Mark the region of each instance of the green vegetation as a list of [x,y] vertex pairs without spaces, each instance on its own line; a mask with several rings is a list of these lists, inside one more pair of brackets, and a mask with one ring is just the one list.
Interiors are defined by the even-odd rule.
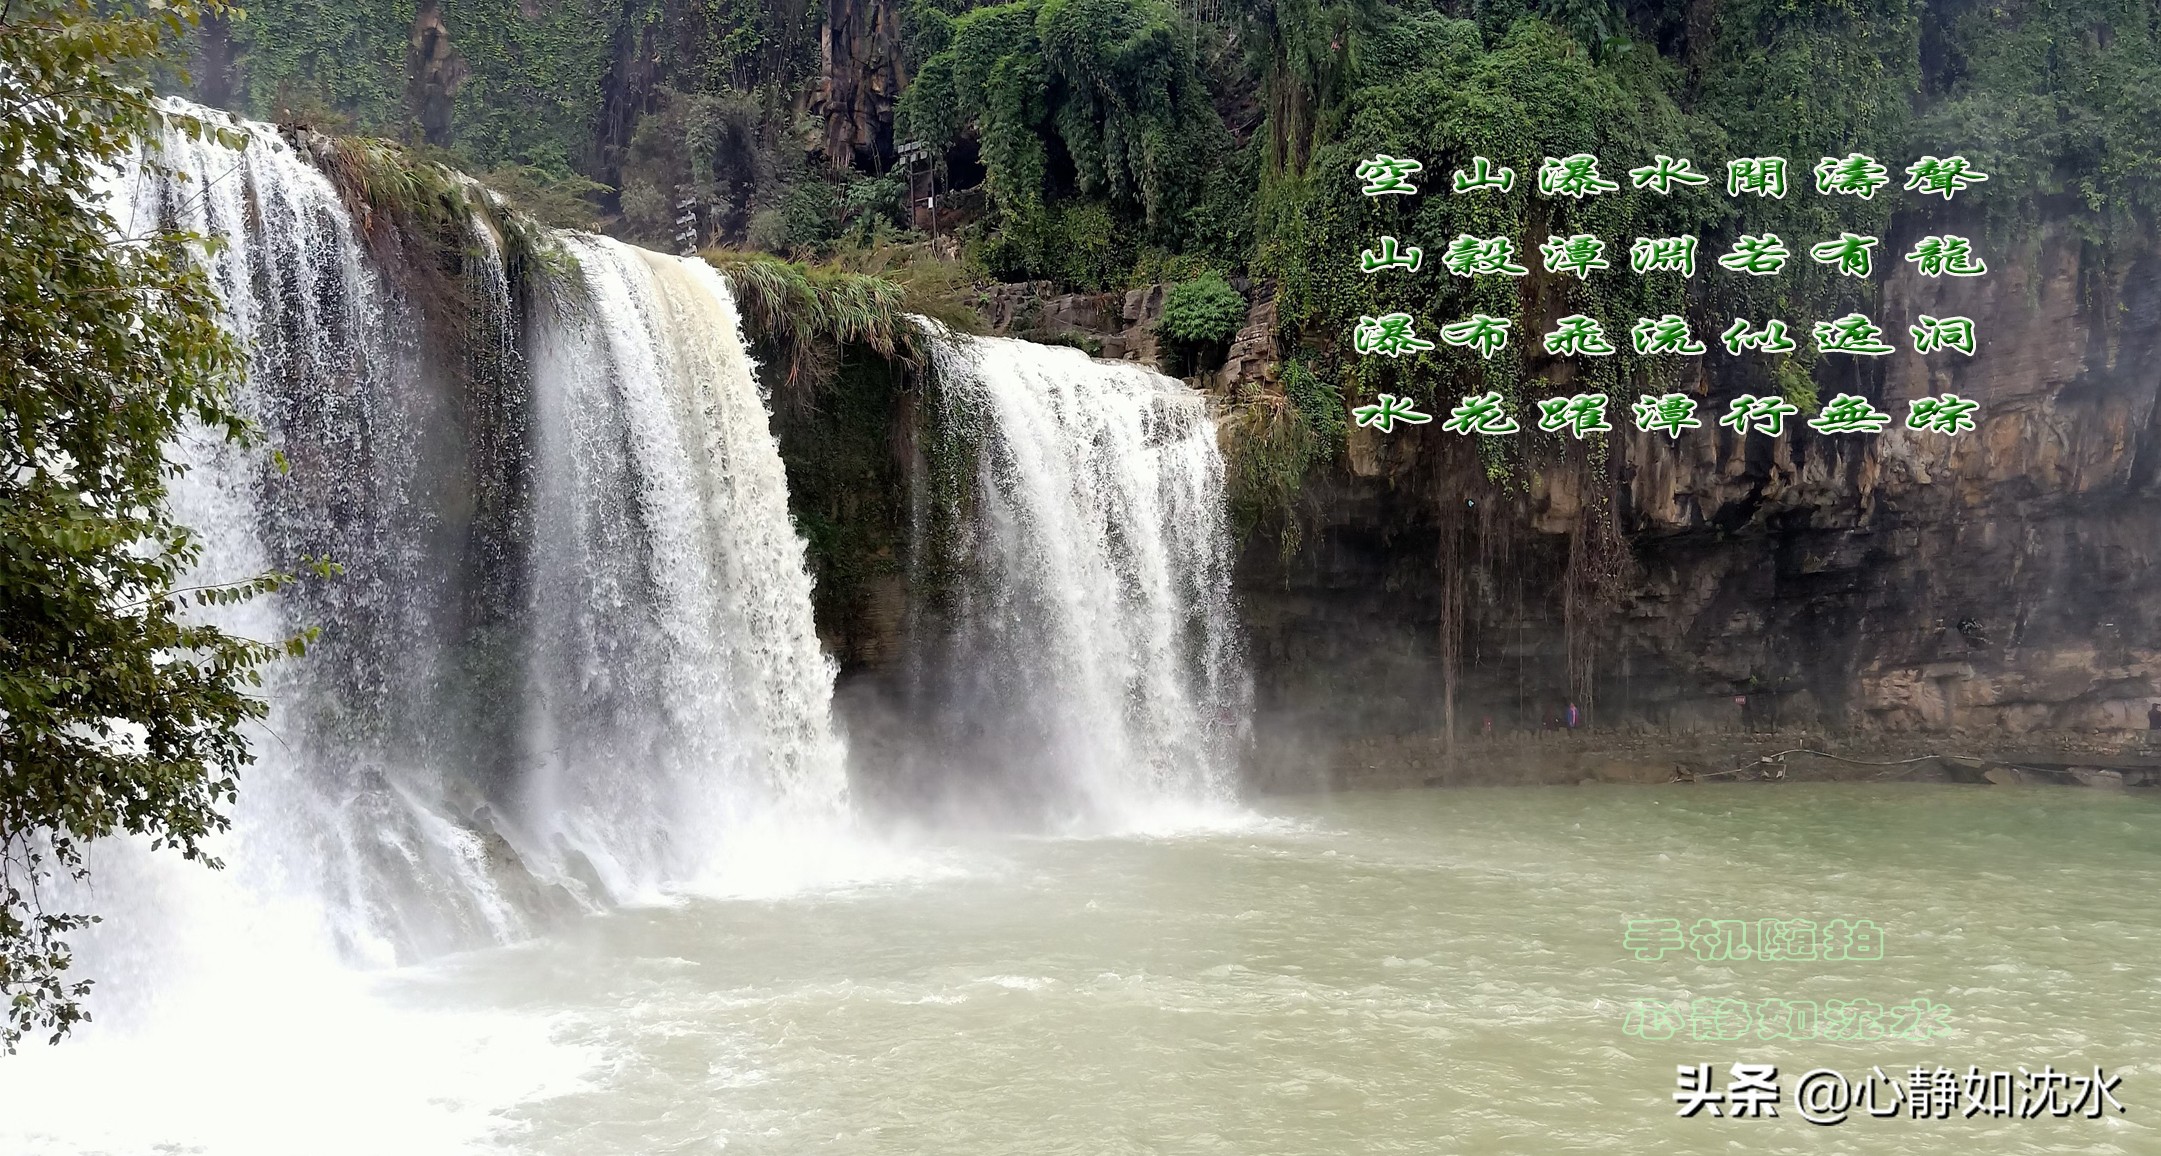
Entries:
[[[968,226],[970,259],[982,274],[1086,288],[1121,288],[1167,260],[1196,255],[1229,272],[1313,266],[1319,234],[1300,214],[1340,201],[1342,161],[1379,139],[1421,156],[1434,179],[1471,152],[1534,164],[1549,144],[1604,148],[1615,163],[1647,145],[1704,159],[1741,151],[1801,158],[1830,149],[1899,156],[1957,148],[1999,179],[1982,201],[2006,223],[2030,222],[2044,202],[2098,238],[2123,236],[2154,216],[2161,36],[2145,0],[1846,0],[1833,4],[1729,0],[1710,9],[1673,0],[1244,0],[1220,9],[1147,0],[905,0],[897,6],[905,75],[889,140],[919,139],[949,183],[980,164],[985,205]],[[201,56],[219,61],[217,89],[252,113],[437,145],[464,167],[514,183],[552,219],[581,197],[631,237],[667,242],[683,197],[699,205],[701,241],[816,258],[844,239],[909,233],[911,188],[889,147],[864,173],[822,152],[821,132],[791,111],[818,80],[821,7],[798,0],[641,0],[622,6],[513,0],[264,0],[243,20],[213,19]],[[1806,197],[1751,207],[1757,225],[1822,226],[1830,209]],[[1838,203],[1835,215],[1863,224],[1879,203]],[[1412,214],[1392,204],[1358,226]]]
[[[746,169],[741,109],[749,108],[754,152],[797,183],[805,177],[776,142],[792,132],[790,107],[795,91],[816,71],[819,6],[796,0],[638,0],[618,5],[520,0],[365,0],[345,5],[316,0],[267,0],[248,6],[245,18],[215,18],[195,40],[201,95],[249,114],[341,134],[375,135],[435,148],[457,168],[506,179],[521,203],[552,223],[582,224],[618,216],[647,241],[672,237],[675,200],[687,189],[712,218],[706,240],[742,241],[747,223],[740,172]],[[768,179],[755,210],[775,209],[786,191]]]
[[[1305,85],[1300,101],[1271,100],[1271,115],[1301,107],[1314,132],[1275,143],[1281,163],[1260,194],[1253,270],[1277,281],[1281,338],[1356,403],[1390,391],[1444,411],[1457,395],[1495,389],[1519,405],[1533,382],[1607,392],[1621,404],[1640,393],[1700,389],[1685,358],[1637,356],[1612,319],[1681,313],[1702,340],[1734,317],[1781,317],[1803,332],[1812,321],[1875,308],[1880,279],[1851,279],[1803,258],[1771,278],[1637,275],[1627,267],[1626,238],[1697,234],[1701,264],[1728,250],[1742,231],[1799,238],[1888,234],[1896,198],[1659,196],[1628,189],[1626,171],[1659,153],[1692,157],[1712,175],[1727,156],[1785,155],[1804,191],[1812,158],[1861,151],[1898,165],[1923,153],[1962,153],[1996,178],[1968,207],[1913,211],[1995,229],[1995,245],[2025,244],[2018,230],[2044,212],[2067,216],[2089,237],[2122,246],[2153,226],[2152,189],[2128,174],[2161,156],[2159,31],[2150,7],[2099,0],[2060,4],[1918,4],[1895,0],[1816,5],[1750,0],[1719,5],[1715,20],[1692,22],[1686,6],[1493,2],[1456,16],[1412,4],[1337,11],[1344,72],[1268,73],[1271,83]],[[1347,347],[1357,317],[1407,311],[1425,336],[1474,311],[1512,320],[1510,353],[1482,362],[1445,348],[1410,358],[1360,357]],[[1606,238],[1612,268],[1577,277],[1457,278],[1437,259],[1457,235],[1510,237],[1519,262],[1537,268],[1537,242],[1581,232]],[[1801,353],[1722,363],[1714,391],[1780,393],[1814,410],[1814,357]],[[1592,152],[1623,193],[1558,202],[1532,192],[1542,158]],[[1534,341],[1556,316],[1579,312],[1606,319],[1619,351],[1614,357],[1557,362]],[[1365,198],[1352,172],[1358,160],[1381,152],[1422,159],[1422,196]],[[1562,451],[1553,438],[1531,431],[1512,439],[1480,439],[1483,472],[1504,481]],[[1360,273],[1354,256],[1384,233],[1414,240],[1428,250],[1419,272]],[[1518,174],[1509,193],[1446,194],[1448,176],[1482,154]]]
[[1342,446],[1347,427],[1344,403],[1336,387],[1295,358],[1280,366],[1277,388],[1240,401],[1230,416],[1234,436],[1229,447],[1228,485],[1234,530],[1241,540],[1263,525],[1273,525],[1281,554],[1286,558],[1296,553],[1302,538],[1296,505],[1305,478],[1312,468],[1331,459]]
[[754,94],[739,91],[689,92],[661,89],[653,110],[639,120],[621,164],[618,226],[628,235],[655,243],[674,241],[681,227],[678,217],[686,199],[694,208],[699,236],[780,253],[809,255],[842,244],[867,244],[888,239],[902,231],[907,187],[902,175],[846,173],[834,178],[815,171],[803,150],[780,145],[767,103]]
[[935,145],[951,144],[964,127],[977,126],[983,135],[988,188],[1001,210],[1021,217],[1039,209],[1051,191],[1051,145],[1060,145],[1071,165],[1071,184],[1082,197],[1102,196],[1121,208],[1140,208],[1151,232],[1175,237],[1180,214],[1198,203],[1205,162],[1222,151],[1225,133],[1206,108],[1207,94],[1192,47],[1174,10],[1156,0],[1020,0],[969,12],[952,22],[949,47],[927,59],[901,107],[904,129]]
[[[980,140],[985,185],[999,225],[983,257],[994,271],[1021,279],[1047,275],[1098,286],[1131,257],[1115,249],[1113,221],[1133,220],[1140,241],[1185,249],[1230,250],[1244,237],[1242,192],[1232,179],[1234,143],[1213,107],[1193,36],[1175,10],[1157,0],[1019,0],[929,22],[944,47],[926,58],[896,112],[899,131],[946,150],[970,133]],[[1072,263],[1074,249],[1097,249],[1097,260]]]
[[1244,324],[1248,309],[1246,299],[1218,274],[1210,273],[1173,287],[1166,295],[1159,325],[1163,334],[1178,340],[1190,342],[1228,342]]
[[[1649,53],[1621,53],[1602,66],[1576,40],[1542,19],[1519,19],[1486,48],[1474,23],[1434,17],[1387,26],[1367,46],[1372,72],[1388,79],[1356,90],[1345,135],[1318,148],[1306,177],[1285,179],[1274,191],[1265,268],[1279,279],[1278,316],[1317,346],[1317,367],[1352,384],[1359,399],[1387,391],[1435,406],[1460,394],[1496,389],[1517,401],[1547,360],[1524,335],[1544,332],[1547,317],[1580,312],[1607,319],[1689,311],[1689,279],[1635,274],[1628,266],[1625,237],[1699,234],[1705,251],[1722,251],[1736,229],[1724,197],[1614,195],[1562,202],[1535,194],[1535,178],[1544,157],[1591,153],[1601,157],[1605,178],[1627,182],[1623,169],[1661,152],[1708,159],[1725,151],[1718,128],[1683,113],[1666,89],[1671,68]],[[1442,351],[1405,359],[1359,357],[1348,348],[1351,329],[1359,315],[1409,311],[1423,334],[1475,311],[1512,320],[1520,355],[1470,362]],[[1583,279],[1456,277],[1439,258],[1448,241],[1460,235],[1509,237],[1520,265],[1540,266],[1534,240],[1580,233],[1606,238],[1608,266]],[[1353,172],[1359,159],[1382,152],[1422,158],[1424,188],[1435,188],[1477,154],[1515,170],[1513,189],[1455,196],[1363,198]],[[1626,397],[1676,386],[1685,362],[1637,356],[1622,337],[1619,354],[1589,362],[1573,385]],[[1419,240],[1429,252],[1419,272],[1359,273],[1355,255],[1383,233]],[[1825,279],[1791,266],[1787,282]]]
[[554,261],[540,224],[476,181],[443,164],[378,138],[316,136],[309,140],[316,162],[335,184],[376,255],[393,275],[413,276],[450,273],[481,245],[475,230],[483,227],[500,239],[514,274]]
[[2153,178],[2161,163],[2161,15],[2148,0],[2079,0],[2056,3],[2022,0],[2016,3],[1963,3],[1944,7],[1926,37],[1940,63],[1922,73],[1925,104],[1914,125],[1913,140],[1956,142],[1981,169],[2020,195],[1986,198],[1991,208],[2029,226],[2043,207],[2066,213],[2085,236],[2104,243],[2105,258],[2152,230],[2161,213],[2161,187]]
[[[0,1002],[0,1045],[9,1051],[33,1031],[57,1040],[81,1020],[89,981],[73,978],[67,936],[96,917],[53,908],[56,878],[85,878],[84,845],[119,832],[149,835],[152,845],[216,867],[203,842],[228,824],[222,813],[251,754],[240,728],[267,710],[253,689],[264,662],[303,650],[309,635],[276,644],[239,637],[185,615],[186,608],[235,603],[278,589],[292,576],[277,573],[199,587],[185,584],[202,547],[165,509],[166,488],[179,467],[165,459],[165,444],[186,422],[200,422],[239,442],[254,436],[231,402],[245,354],[220,324],[220,304],[194,253],[204,239],[163,231],[123,238],[94,195],[99,168],[118,163],[158,118],[144,72],[204,8],[182,2],[146,16],[108,15],[85,0],[17,0],[0,20],[0,221],[0,435]],[[209,126],[176,116],[168,122],[200,134]]]
[[[483,170],[515,164],[565,176],[587,158],[584,142],[599,114],[611,40],[609,23],[595,8],[581,3],[523,5],[492,0],[397,0],[269,0],[246,6],[246,17],[226,26],[240,75],[236,95],[247,110],[270,117],[296,116],[326,130],[361,131],[454,146],[466,165]],[[428,62],[416,45],[421,25],[439,26],[437,96],[430,89]]]
[[706,261],[727,276],[742,314],[747,339],[778,354],[788,369],[778,382],[769,382],[775,395],[796,406],[809,404],[818,385],[831,381],[844,345],[860,345],[884,359],[921,363],[916,326],[906,315],[906,290],[897,282],[826,265],[808,266],[758,252],[713,251],[703,254]]

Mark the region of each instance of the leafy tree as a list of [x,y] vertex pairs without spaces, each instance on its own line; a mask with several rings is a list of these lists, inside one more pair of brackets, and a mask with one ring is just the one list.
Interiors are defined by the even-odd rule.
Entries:
[[13,0],[0,9],[0,236],[0,445],[0,1004],[0,1046],[11,1052],[26,1033],[49,1030],[55,1043],[80,1019],[90,982],[71,977],[67,936],[96,917],[52,908],[59,879],[85,877],[84,845],[122,831],[214,867],[203,840],[228,825],[218,806],[235,798],[237,772],[251,757],[241,726],[265,714],[258,669],[280,653],[300,653],[309,635],[274,644],[239,637],[189,618],[186,608],[235,603],[276,589],[291,578],[280,573],[212,586],[184,586],[202,548],[166,511],[167,484],[180,468],[164,455],[165,444],[190,420],[245,442],[256,435],[231,404],[244,353],[220,321],[220,305],[197,254],[204,239],[164,230],[124,238],[94,192],[100,169],[125,163],[135,143],[162,120],[188,132],[212,129],[154,107],[145,72],[216,0],[110,14],[86,0]]
[[1932,6],[1925,40],[1942,60],[1920,76],[1925,94],[1935,100],[1919,117],[1912,139],[1941,153],[1957,145],[1994,183],[1995,194],[1979,203],[2031,229],[2044,202],[2082,234],[2103,243],[2096,255],[2105,263],[2124,263],[2161,217],[2161,124],[2161,12],[2142,0],[2079,0],[2054,4],[2031,0],[1992,4],[1965,1]]
[[896,111],[901,131],[943,147],[953,145],[971,126],[979,133],[986,188],[999,212],[1022,223],[1040,216],[1066,183],[1083,198],[1098,198],[1140,218],[1148,238],[1175,243],[1195,232],[1232,142],[1213,106],[1193,45],[1193,33],[1174,8],[1157,0],[1017,0],[973,10],[950,22],[950,46],[926,59]]

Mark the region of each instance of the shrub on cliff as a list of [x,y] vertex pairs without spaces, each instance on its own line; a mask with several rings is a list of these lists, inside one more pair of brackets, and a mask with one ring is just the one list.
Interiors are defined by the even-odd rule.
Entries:
[[1230,341],[1244,324],[1248,309],[1246,299],[1217,273],[1212,272],[1174,287],[1167,294],[1158,330],[1167,337],[1190,343],[1221,343]]
[[1191,28],[1175,8],[1158,0],[1018,0],[974,9],[950,21],[950,43],[927,58],[896,108],[898,130],[945,150],[974,130],[993,207],[1006,218],[1026,221],[1066,194],[1106,202],[1128,217],[1138,217],[1142,235],[1164,244],[1184,240],[1207,224],[1199,208],[1208,203],[1231,151],[1231,137],[1213,106]]

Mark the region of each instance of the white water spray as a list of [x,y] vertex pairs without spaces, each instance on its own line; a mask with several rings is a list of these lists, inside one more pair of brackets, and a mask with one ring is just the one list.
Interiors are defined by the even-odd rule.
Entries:
[[[124,235],[171,224],[223,242],[209,258],[229,326],[250,352],[238,408],[262,427],[267,445],[242,451],[209,431],[189,430],[173,451],[188,469],[171,491],[177,519],[196,530],[206,546],[196,581],[229,581],[325,555],[347,566],[349,578],[219,612],[221,625],[260,639],[282,638],[308,622],[326,631],[316,655],[267,670],[271,719],[253,738],[257,758],[218,850],[229,865],[218,877],[170,882],[194,901],[177,907],[116,886],[126,868],[102,869],[94,903],[107,922],[87,940],[85,962],[105,983],[96,1007],[149,997],[126,977],[169,976],[177,945],[159,926],[211,957],[217,940],[323,938],[325,952],[376,965],[527,932],[526,918],[504,894],[483,832],[450,817],[451,781],[422,744],[398,741],[446,678],[442,599],[432,583],[426,542],[438,525],[417,482],[427,429],[443,406],[427,387],[440,373],[420,359],[412,318],[370,264],[343,203],[328,180],[276,134],[250,125],[248,148],[237,150],[170,131],[153,145],[163,170],[141,165],[116,179],[110,208]],[[133,869],[142,878],[202,872],[177,862]],[[290,472],[274,469],[271,450],[283,451]]]
[[937,693],[955,713],[947,732],[982,772],[983,764],[1040,803],[1052,819],[1144,827],[1229,804],[1234,793],[1234,759],[1245,732],[1250,693],[1229,597],[1230,557],[1223,465],[1206,399],[1180,382],[1137,366],[1093,360],[1076,350],[1005,339],[946,337],[936,353],[944,418],[960,444],[974,446],[973,483],[952,555],[963,574]]
[[[222,625],[266,640],[319,624],[325,636],[308,658],[269,671],[271,709],[213,872],[119,839],[93,847],[93,887],[71,906],[106,918],[76,944],[98,1021],[50,1056],[12,1062],[0,1087],[0,1150],[280,1152],[311,1128],[321,1151],[465,1151],[498,1126],[488,1109],[573,1083],[590,1059],[549,1045],[549,1025],[515,1015],[404,1013],[381,1004],[367,970],[532,935],[554,914],[684,887],[754,894],[884,872],[886,856],[820,837],[845,821],[845,752],[829,717],[834,670],[814,637],[803,549],[788,516],[785,476],[725,282],[708,266],[578,234],[554,235],[577,269],[539,303],[507,272],[504,241],[479,222],[457,264],[465,311],[446,320],[403,268],[381,266],[332,183],[270,128],[248,125],[245,150],[173,136],[159,143],[179,182],[143,168],[116,177],[111,205],[124,231],[171,223],[223,240],[210,267],[251,360],[238,407],[262,425],[269,444],[245,452],[198,431],[173,448],[190,469],[173,490],[176,513],[208,546],[199,581],[228,581],[329,556],[345,576],[219,612]],[[1019,342],[956,341],[939,353],[954,417],[980,423],[981,489],[970,499],[973,570],[956,618],[957,664],[1030,744],[1012,764],[1067,815],[1132,827],[1226,799],[1247,698],[1228,606],[1221,464],[1204,404],[1169,379]]]
[[271,715],[218,852],[229,866],[218,874],[117,842],[101,848],[86,906],[106,922],[80,941],[82,970],[101,980],[93,1008],[123,1022],[169,999],[179,958],[209,968],[270,938],[342,963],[381,966],[532,934],[548,913],[651,895],[741,863],[729,846],[838,817],[845,795],[844,752],[828,717],[833,670],[813,632],[803,552],[787,513],[785,477],[724,281],[708,267],[578,234],[556,235],[578,270],[528,326],[519,316],[500,241],[477,216],[461,265],[463,307],[446,327],[410,271],[380,268],[331,182],[272,129],[245,124],[244,150],[171,132],[155,144],[161,164],[116,175],[109,204],[124,234],[172,224],[222,241],[209,260],[233,330],[251,351],[239,407],[263,427],[267,445],[243,451],[196,430],[173,451],[190,467],[172,493],[177,514],[207,545],[198,581],[228,581],[321,556],[341,562],[345,575],[221,613],[223,625],[266,640],[319,624],[324,638],[308,657],[270,670]]
[[834,818],[845,795],[844,755],[828,720],[834,667],[820,649],[810,615],[811,584],[787,508],[785,476],[725,282],[703,261],[658,255],[597,237],[565,236],[581,274],[558,317],[540,325],[533,362],[540,457],[535,587],[540,592],[532,717],[544,766],[526,821],[585,858],[620,897],[715,871],[716,833]]

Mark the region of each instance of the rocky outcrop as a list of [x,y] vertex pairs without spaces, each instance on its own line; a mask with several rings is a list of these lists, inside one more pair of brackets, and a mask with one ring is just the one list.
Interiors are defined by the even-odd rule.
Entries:
[[1680,732],[1646,730],[1558,731],[1503,735],[1472,734],[1451,745],[1432,735],[1341,737],[1321,757],[1295,761],[1265,757],[1256,768],[1254,786],[1268,792],[1476,785],[1669,785],[1750,782],[1924,782],[2009,786],[2084,786],[2107,790],[2161,787],[2161,731],[2129,736],[2065,735],[2045,745],[2026,740],[1894,732],[1831,733],[1800,728]]
[[422,0],[414,17],[408,45],[406,74],[408,78],[407,113],[420,128],[425,143],[439,147],[451,143],[452,103],[469,70],[451,43],[450,33],[436,0]]
[[[1057,293],[1051,281],[1002,283],[991,287],[984,297],[983,314],[993,333],[1037,341],[1076,345],[1101,358],[1134,361],[1161,371],[1167,370],[1167,351],[1157,332],[1169,283],[1158,283],[1121,292]],[[1231,283],[1252,302],[1247,317],[1220,364],[1168,367],[1197,370],[1186,377],[1197,386],[1228,391],[1251,382],[1274,379],[1276,312],[1271,287],[1236,278]]]
[[1217,372],[1212,385],[1231,394],[1257,382],[1274,382],[1279,358],[1276,342],[1277,311],[1273,294],[1265,285],[1261,291],[1249,294],[1252,302],[1246,321],[1231,341],[1223,366]]

